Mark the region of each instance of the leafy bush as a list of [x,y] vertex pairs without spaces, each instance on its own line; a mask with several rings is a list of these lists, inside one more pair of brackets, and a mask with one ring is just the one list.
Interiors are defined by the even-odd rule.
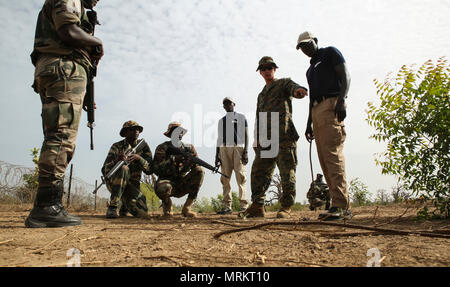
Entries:
[[368,186],[363,183],[359,178],[355,178],[350,181],[349,190],[349,192],[353,205],[358,206],[362,206],[370,204],[370,195],[368,190]]
[[273,211],[278,211],[281,207],[281,203],[278,201],[274,202],[276,203],[272,203],[272,202],[267,204],[267,202],[265,206],[265,208],[264,206],[266,212]]
[[[387,143],[387,149],[376,158],[377,165],[382,166],[382,174],[392,174],[397,176],[407,189],[417,196],[422,196],[426,199],[431,199],[435,209],[432,213],[437,217],[449,218],[450,204],[449,192],[450,186],[449,176],[450,170],[450,101],[448,93],[450,89],[450,67],[442,57],[435,66],[431,60],[423,64],[417,71],[412,67],[403,66],[394,78],[387,78],[384,82],[374,81],[381,102],[379,106],[368,102],[367,122],[377,131],[370,137],[378,141]],[[428,210],[422,210],[421,213],[428,213]]]
[[18,202],[23,203],[33,203],[35,198],[38,186],[39,166],[38,168],[39,154],[39,148],[34,148],[30,150],[31,152],[32,160],[34,164],[34,168],[33,173],[23,175],[24,184],[22,187],[18,187],[14,189],[14,196]]
[[[212,212],[216,212],[222,209],[223,196],[222,194],[218,194],[216,198],[211,197],[210,200],[211,202],[207,204],[210,204],[212,208]],[[240,201],[237,193],[235,192],[233,192],[231,193],[232,197],[232,203],[231,201],[232,206],[231,207],[233,211],[239,211],[240,207]]]
[[222,206],[223,196],[224,195],[220,194],[216,197],[218,198],[211,198],[211,204],[214,212],[216,212],[222,209]]
[[150,211],[155,211],[159,209],[161,205],[161,201],[155,193],[154,189],[152,185],[148,183],[141,182],[140,187],[142,192],[146,198],[147,206]]
[[[270,203],[266,205],[265,206],[265,211],[269,212],[270,211],[279,211],[281,207],[281,205],[279,201],[278,201],[274,203]],[[305,205],[301,203],[297,202],[293,205],[291,206],[291,210],[294,211],[301,211],[306,209],[306,205]]]
[[199,214],[200,213],[208,213],[215,212],[214,207],[211,203],[209,199],[205,197],[200,198],[202,199],[197,199],[197,200],[194,204],[194,208],[196,208]]

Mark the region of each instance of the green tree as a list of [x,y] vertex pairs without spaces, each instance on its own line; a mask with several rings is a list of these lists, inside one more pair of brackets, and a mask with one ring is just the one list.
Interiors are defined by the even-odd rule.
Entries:
[[349,188],[349,192],[352,202],[355,206],[362,206],[366,205],[370,203],[370,195],[368,190],[368,186],[362,182],[359,178],[355,178],[350,181]]
[[368,102],[367,122],[377,131],[370,137],[378,141],[387,143],[387,149],[376,157],[375,161],[382,169],[382,173],[396,175],[406,188],[415,195],[420,196],[426,200],[431,199],[435,208],[432,212],[434,216],[448,218],[450,206],[449,193],[449,184],[450,162],[449,158],[450,132],[450,102],[448,93],[450,88],[450,68],[445,58],[440,58],[435,66],[431,60],[426,62],[416,71],[413,67],[403,66],[394,78],[387,77],[383,82],[374,79],[380,101],[379,106]]

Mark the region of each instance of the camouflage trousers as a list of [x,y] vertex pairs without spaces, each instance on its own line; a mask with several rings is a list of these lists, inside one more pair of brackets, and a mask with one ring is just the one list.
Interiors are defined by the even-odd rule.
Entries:
[[187,194],[189,199],[196,200],[198,192],[202,184],[204,176],[204,170],[199,166],[194,167],[191,171],[183,177],[179,178],[157,180],[155,194],[162,200],[172,197],[180,198]]
[[252,165],[251,174],[251,191],[252,193],[251,198],[252,202],[263,204],[265,203],[265,194],[270,185],[276,165],[279,168],[283,193],[279,201],[283,207],[290,207],[295,203],[296,189],[296,175],[297,157],[296,144],[292,144],[291,147],[280,147],[278,155],[274,158],[261,158],[261,152],[257,151]]
[[87,78],[87,74],[85,68],[72,60],[51,56],[43,56],[40,57],[36,65],[35,74],[35,80],[33,86],[36,92],[40,94],[42,105],[42,122],[44,137],[39,160],[39,188],[51,187],[63,180],[66,169],[74,154],[76,139],[82,111],[82,105],[86,90]]
[[118,207],[121,202],[123,207],[127,210],[134,216],[137,217],[146,218],[147,216],[148,209],[145,195],[141,192],[140,187],[140,182],[131,180],[130,171],[128,166],[124,165],[121,169],[117,171],[114,175],[107,183],[107,187],[111,194],[110,201],[110,206]]

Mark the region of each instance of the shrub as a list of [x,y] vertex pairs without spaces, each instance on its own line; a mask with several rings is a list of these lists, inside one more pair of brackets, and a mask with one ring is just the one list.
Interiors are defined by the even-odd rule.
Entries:
[[350,181],[349,189],[349,193],[353,204],[356,206],[362,206],[370,204],[370,196],[367,185],[364,184],[359,178],[355,178]]
[[[450,209],[450,199],[449,195],[450,183],[449,179],[450,167],[450,100],[448,95],[450,88],[450,67],[442,57],[435,66],[431,60],[424,63],[417,71],[413,67],[403,66],[394,78],[387,78],[384,82],[374,81],[381,102],[379,106],[368,102],[367,122],[377,131],[370,137],[378,141],[387,143],[387,149],[376,158],[377,165],[382,166],[382,174],[392,174],[397,176],[407,189],[417,196],[423,196],[426,200],[430,199],[436,209],[430,212],[436,217],[448,218]],[[428,209],[422,210],[421,214],[428,213]]]
[[140,187],[142,192],[146,198],[147,206],[150,211],[155,211],[159,209],[161,205],[161,201],[155,193],[154,189],[152,185],[148,183],[141,182]]

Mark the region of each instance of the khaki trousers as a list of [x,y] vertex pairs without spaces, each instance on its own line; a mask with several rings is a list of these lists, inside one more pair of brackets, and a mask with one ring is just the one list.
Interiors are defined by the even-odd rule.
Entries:
[[224,147],[219,147],[219,155],[221,162],[221,172],[225,174],[230,177],[230,178],[226,178],[223,176],[221,176],[221,181],[223,188],[223,200],[222,204],[224,208],[231,208],[232,202],[232,198],[230,182],[232,173],[234,171],[236,179],[237,184],[239,189],[239,194],[240,208],[246,208],[248,204],[246,198],[246,183],[247,179],[246,174],[246,167],[241,160],[244,149],[244,147],[238,146],[228,146]]
[[346,134],[343,122],[338,122],[334,112],[337,100],[337,96],[332,98],[324,99],[321,103],[314,105],[312,109],[312,114],[313,130],[320,164],[330,191],[331,201],[331,207],[337,207],[345,209],[349,209],[349,197],[347,187],[343,149]]

